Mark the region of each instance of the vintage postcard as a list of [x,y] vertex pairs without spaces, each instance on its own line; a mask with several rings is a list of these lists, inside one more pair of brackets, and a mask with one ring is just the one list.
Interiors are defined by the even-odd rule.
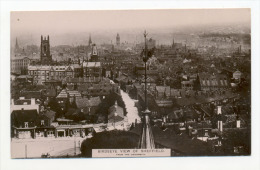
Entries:
[[167,157],[200,156],[251,156],[251,8],[214,9],[173,9],[139,10],[31,11],[12,11],[10,19],[10,37],[11,82],[10,117],[11,159],[23,158],[70,158]]

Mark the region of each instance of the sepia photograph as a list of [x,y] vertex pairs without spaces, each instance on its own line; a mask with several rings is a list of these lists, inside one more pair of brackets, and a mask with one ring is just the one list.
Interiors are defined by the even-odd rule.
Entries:
[[143,10],[86,10],[56,11],[11,11],[10,18],[10,135],[11,159],[80,158],[155,157],[226,156],[251,156],[251,14],[250,8],[227,8],[225,9],[165,9]]

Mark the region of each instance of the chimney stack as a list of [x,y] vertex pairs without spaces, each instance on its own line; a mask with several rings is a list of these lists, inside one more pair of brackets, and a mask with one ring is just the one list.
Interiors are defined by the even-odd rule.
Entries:
[[236,128],[240,128],[241,126],[241,121],[239,117],[237,117],[236,122]]
[[35,105],[36,103],[35,102],[35,98],[31,98],[31,105]]

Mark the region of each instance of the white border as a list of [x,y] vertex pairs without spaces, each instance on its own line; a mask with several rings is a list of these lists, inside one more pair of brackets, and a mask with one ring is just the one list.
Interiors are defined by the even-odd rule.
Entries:
[[[6,170],[15,170],[19,169],[23,170],[48,169],[102,169],[125,169],[130,170],[138,168],[149,169],[198,169],[202,170],[215,169],[234,169],[238,170],[243,169],[260,169],[259,160],[259,146],[260,142],[259,140],[260,106],[258,101],[260,94],[260,84],[259,80],[260,71],[259,66],[260,62],[259,59],[260,55],[259,50],[260,45],[259,42],[259,12],[260,10],[259,1],[255,0],[251,1],[188,1],[131,1],[47,1],[11,1],[1,1],[0,7],[1,27],[1,36],[0,46],[1,50],[0,57],[0,105],[1,121],[0,125],[1,129],[1,146],[0,150],[1,158],[1,169]],[[252,38],[252,125],[252,155],[247,157],[184,157],[162,158],[147,158],[93,159],[75,159],[29,160],[10,160],[10,130],[9,126],[10,118],[10,99],[10,60],[9,56],[10,50],[10,11],[28,11],[73,10],[92,10],[96,9],[100,10],[109,9],[170,9],[173,8],[251,8]]]

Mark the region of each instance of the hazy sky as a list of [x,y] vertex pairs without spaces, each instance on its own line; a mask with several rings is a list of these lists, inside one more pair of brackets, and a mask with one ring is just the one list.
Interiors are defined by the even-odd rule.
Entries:
[[99,31],[110,30],[130,29],[137,28],[145,29],[154,28],[189,26],[218,24],[239,23],[250,23],[250,9],[197,9],[195,10],[179,9],[173,10],[141,10],[109,11],[68,11],[36,12],[11,12],[11,32],[13,36],[24,34],[59,34],[77,32]]

